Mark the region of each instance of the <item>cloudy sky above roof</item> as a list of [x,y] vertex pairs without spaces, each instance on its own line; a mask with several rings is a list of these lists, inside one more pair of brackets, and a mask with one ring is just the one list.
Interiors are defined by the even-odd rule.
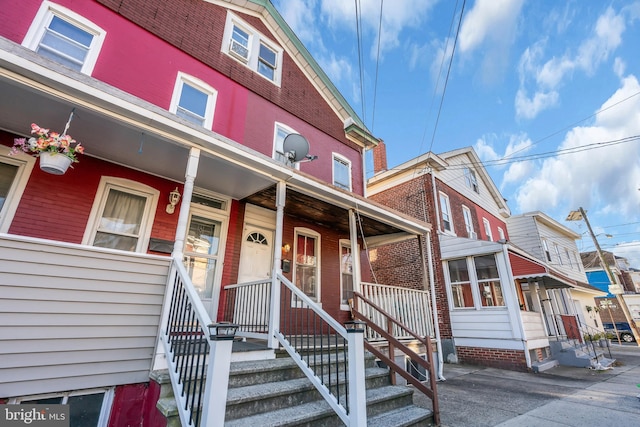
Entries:
[[[640,38],[640,1],[471,0],[458,2],[439,0],[273,0],[278,10],[374,134],[387,143],[389,169],[431,150],[436,153],[473,145],[514,214],[539,210],[580,233],[586,233],[584,222],[564,222],[569,211],[584,207],[604,249],[629,258],[633,267],[640,268],[640,56],[637,52]],[[593,250],[593,245],[587,235],[577,246],[582,250]],[[361,19],[357,26],[356,5]],[[370,161],[367,177],[373,173]]]

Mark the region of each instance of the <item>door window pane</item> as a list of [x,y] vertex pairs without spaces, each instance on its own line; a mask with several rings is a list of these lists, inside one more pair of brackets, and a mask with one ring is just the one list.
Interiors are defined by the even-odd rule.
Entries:
[[340,262],[341,270],[342,301],[342,302],[347,303],[349,299],[353,298],[353,270],[351,250],[350,246],[341,245],[341,258]]
[[191,219],[185,244],[185,265],[192,281],[201,298],[206,299],[211,299],[216,275],[217,260],[220,240],[221,222],[194,215]]
[[299,234],[297,238],[296,271],[295,270],[296,277],[295,281],[296,286],[302,290],[306,295],[315,300],[317,297],[317,268],[316,245],[316,239],[313,237]]

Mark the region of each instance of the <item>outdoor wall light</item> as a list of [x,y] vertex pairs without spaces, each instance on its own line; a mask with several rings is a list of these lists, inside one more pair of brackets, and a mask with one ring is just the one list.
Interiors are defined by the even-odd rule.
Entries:
[[219,323],[212,323],[208,325],[209,332],[211,340],[217,341],[222,340],[233,340],[237,331],[239,327],[237,324],[233,324],[228,322],[221,322]]
[[166,213],[171,214],[173,214],[175,210],[175,207],[179,201],[181,197],[181,195],[179,192],[177,186],[174,190],[169,193],[169,203],[166,207]]

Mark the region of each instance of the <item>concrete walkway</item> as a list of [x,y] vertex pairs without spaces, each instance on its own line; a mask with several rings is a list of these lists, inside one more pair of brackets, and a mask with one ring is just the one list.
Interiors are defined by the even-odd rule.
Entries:
[[[465,365],[446,364],[443,369],[446,381],[437,383],[442,427],[472,427],[479,426],[527,427],[588,426],[616,427],[640,426],[640,387],[640,347],[624,345],[612,345],[612,354],[616,361],[613,368],[601,371],[584,368],[556,367],[539,374],[527,373]],[[413,398],[416,404],[429,408],[431,402],[416,393]]]

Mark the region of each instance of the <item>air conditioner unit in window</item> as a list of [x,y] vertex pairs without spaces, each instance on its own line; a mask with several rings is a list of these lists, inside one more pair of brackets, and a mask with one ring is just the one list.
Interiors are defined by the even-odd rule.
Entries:
[[248,48],[243,45],[237,41],[233,39],[231,39],[229,52],[233,55],[245,62],[248,60],[249,52]]
[[473,239],[477,239],[478,237],[476,232],[475,231],[471,231],[469,234],[469,238]]

